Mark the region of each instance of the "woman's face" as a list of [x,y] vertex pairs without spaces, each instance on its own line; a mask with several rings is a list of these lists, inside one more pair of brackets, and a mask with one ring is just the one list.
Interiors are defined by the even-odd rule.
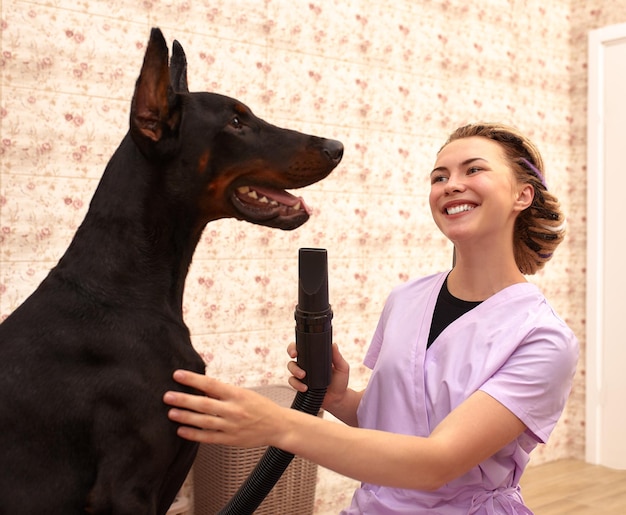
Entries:
[[471,240],[482,245],[493,245],[501,238],[506,238],[511,244],[515,219],[520,212],[531,204],[533,191],[532,186],[525,184],[518,185],[501,146],[496,142],[483,137],[469,137],[453,141],[445,146],[438,155],[431,177],[431,189],[429,199],[433,219],[443,234],[456,244]]

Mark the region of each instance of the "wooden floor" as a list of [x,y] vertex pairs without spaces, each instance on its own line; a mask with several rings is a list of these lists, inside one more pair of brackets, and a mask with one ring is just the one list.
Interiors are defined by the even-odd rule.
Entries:
[[626,515],[626,470],[616,470],[572,460],[561,460],[541,465],[529,467],[522,477],[521,483],[524,500],[531,510],[537,515]]

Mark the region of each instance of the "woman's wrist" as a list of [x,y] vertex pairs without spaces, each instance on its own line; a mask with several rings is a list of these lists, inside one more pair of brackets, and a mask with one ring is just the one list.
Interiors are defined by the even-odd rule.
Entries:
[[329,403],[325,403],[324,408],[335,417],[348,425],[355,427],[358,427],[357,415],[356,415],[358,406],[363,392],[358,392],[348,388],[345,392],[343,396],[334,400]]

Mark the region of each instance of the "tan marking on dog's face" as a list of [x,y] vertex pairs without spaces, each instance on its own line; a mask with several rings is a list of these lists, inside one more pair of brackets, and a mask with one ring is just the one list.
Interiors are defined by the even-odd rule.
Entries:
[[199,174],[203,174],[205,171],[209,162],[210,158],[210,151],[206,150],[200,157],[198,161],[198,165],[197,170]]
[[236,112],[240,114],[248,114],[249,112],[249,110],[245,105],[241,104],[236,104],[234,107],[235,112]]

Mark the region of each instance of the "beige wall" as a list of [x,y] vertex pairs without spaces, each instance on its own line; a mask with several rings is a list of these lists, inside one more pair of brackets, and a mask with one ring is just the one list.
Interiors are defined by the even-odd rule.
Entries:
[[[208,372],[224,380],[248,386],[285,381],[286,344],[292,340],[298,247],[319,246],[329,250],[331,301],[333,305],[335,338],[353,364],[355,386],[364,385],[367,375],[359,364],[388,291],[402,280],[450,266],[450,246],[438,235],[427,209],[428,171],[446,134],[462,123],[483,119],[515,124],[534,138],[545,156],[549,187],[559,195],[569,218],[570,235],[545,271],[533,278],[585,344],[585,233],[586,34],[589,29],[626,20],[624,0],[602,1],[487,0],[476,4],[458,0],[412,1],[190,0],[185,2],[68,0],[36,1],[3,0],[0,73],[0,316],[6,317],[33,289],[60,257],[85,212],[105,163],[127,129],[128,105],[151,26],[161,26],[169,42],[176,37],[187,49],[191,90],[208,89],[239,98],[270,122],[343,140],[346,147],[344,162],[326,181],[303,192],[315,215],[297,232],[283,233],[232,221],[218,221],[207,226],[188,279],[185,309],[195,344],[208,363]],[[535,461],[584,456],[584,363],[582,359],[570,404],[549,444],[535,453]],[[354,483],[324,471],[318,489],[317,513],[336,513],[347,501]]]

